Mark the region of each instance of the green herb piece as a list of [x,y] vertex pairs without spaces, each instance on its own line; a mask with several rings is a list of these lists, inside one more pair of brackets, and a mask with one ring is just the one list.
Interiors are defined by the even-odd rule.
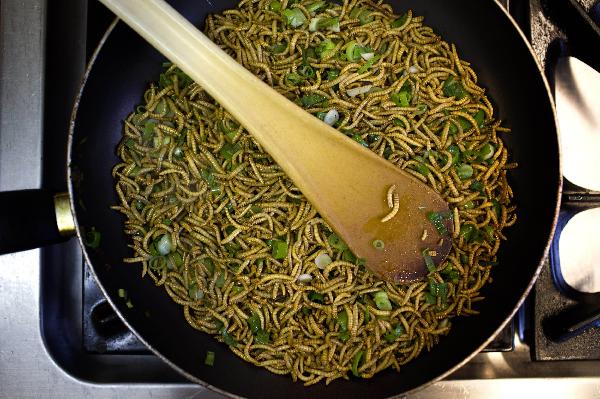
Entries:
[[360,372],[359,374],[358,368],[364,352],[362,351],[358,351],[354,356],[352,360],[351,368],[352,374],[356,377],[361,377]]
[[380,55],[374,55],[373,57],[366,61],[366,63],[361,66],[356,73],[361,74],[367,71],[380,59]]
[[483,183],[479,181],[476,181],[472,182],[469,188],[473,191],[477,191],[482,192],[484,188],[484,187]]
[[313,68],[309,65],[304,64],[300,66],[299,66],[297,70],[298,74],[305,79],[310,79],[315,77],[315,72]]
[[442,272],[442,276],[443,275],[445,280],[455,283],[457,283],[459,279],[460,275],[460,273],[455,269],[451,266],[447,266]]
[[252,314],[247,320],[250,329],[253,334],[256,334],[261,328],[261,322],[259,317],[256,313],[252,313]]
[[360,135],[356,134],[352,136],[352,139],[357,142],[363,146],[367,148],[370,146],[368,144]]
[[274,45],[270,46],[269,51],[274,54],[279,54],[285,52],[288,46],[286,42],[281,42],[283,43],[272,44]]
[[325,1],[318,1],[311,3],[306,6],[307,11],[308,11],[313,14],[324,10],[328,7],[328,3]]
[[374,248],[378,250],[383,250],[385,247],[385,242],[379,239],[375,239],[377,240],[373,240],[372,244]]
[[265,345],[269,344],[270,340],[270,334],[266,331],[262,329],[255,334],[255,341],[259,344]]
[[340,26],[339,17],[333,17],[323,18],[317,17],[319,18],[312,18],[309,27],[310,32],[326,30],[336,32],[340,32]]
[[291,9],[287,9],[282,12],[282,14],[285,18],[286,24],[294,28],[302,26],[307,20],[305,16],[302,11],[298,8]]
[[347,341],[350,337],[350,333],[347,331],[342,331],[338,334],[338,338],[344,343],[347,342]]
[[271,244],[272,250],[272,254],[273,258],[278,259],[285,259],[288,253],[288,245],[286,241],[274,240],[273,240]]
[[424,259],[427,268],[429,272],[433,272],[436,270],[436,266],[430,254],[430,248],[426,248],[422,251],[422,255]]
[[[332,53],[336,46],[336,44],[332,41],[329,39],[328,39],[321,41],[317,46],[316,45],[315,52],[319,58],[324,58],[330,54]],[[338,23],[339,25],[339,20]]]
[[285,80],[287,84],[292,85],[299,85],[306,80],[305,79],[305,78],[296,73],[290,73],[286,75]]
[[339,69],[331,68],[332,69],[328,69],[326,73],[326,79],[329,80],[334,80],[338,78],[339,76],[340,71]]
[[343,311],[338,313],[337,318],[337,323],[339,324],[341,332],[349,330],[348,329],[348,316],[345,310]]
[[448,236],[449,232],[444,222],[451,217],[448,213],[448,215],[441,213],[437,212],[429,211],[426,215],[428,219],[434,226],[440,235],[444,236]]
[[445,302],[447,297],[448,289],[448,285],[446,282],[440,283],[437,282],[432,280],[429,284],[429,293],[434,296],[440,298],[441,298],[442,302]]
[[462,237],[468,242],[470,241],[473,234],[476,229],[475,225],[468,223],[466,223],[460,226],[459,236]]
[[495,148],[490,142],[484,144],[478,152],[477,155],[477,160],[480,161],[485,161],[493,157],[493,156],[495,152]]
[[392,310],[392,306],[387,294],[385,291],[379,291],[374,294],[374,295],[373,299],[378,309],[388,311]]
[[433,295],[429,292],[425,292],[425,295],[424,293],[426,303],[431,305],[436,304],[437,301],[435,296]]
[[279,1],[275,0],[269,3],[269,10],[276,12],[279,12],[281,8],[281,4]]
[[225,272],[221,272],[217,277],[216,281],[215,282],[215,287],[220,288],[221,288],[224,286],[225,282]]
[[154,135],[154,130],[157,124],[153,121],[146,121],[142,130],[143,130],[143,136],[142,136],[144,141],[148,141],[152,139]]
[[237,345],[237,341],[232,337],[228,334],[227,330],[223,327],[221,331],[221,335],[225,344],[226,344],[229,346],[235,346]]
[[408,14],[406,13],[404,13],[398,18],[393,21],[390,25],[391,28],[398,28],[403,26],[406,22],[408,18]]
[[416,107],[414,114],[418,116],[418,115],[422,115],[423,113],[427,112],[428,106],[425,104],[417,104]]
[[457,173],[458,177],[462,180],[464,180],[468,179],[472,177],[474,171],[472,166],[468,164],[461,164],[461,165],[457,167]]
[[427,176],[430,172],[429,168],[428,167],[425,163],[421,162],[418,162],[412,166],[412,169],[416,170],[416,171],[424,176]]
[[331,247],[337,250],[343,251],[344,250],[348,248],[348,247],[345,242],[334,233],[332,233],[327,239],[328,242]]
[[391,343],[395,341],[402,335],[406,332],[402,324],[397,324],[391,331],[387,333],[384,337],[387,342]]
[[215,353],[211,351],[207,351],[204,363],[206,364],[204,365],[211,366],[211,368],[214,364],[215,358]]
[[397,106],[402,107],[407,107],[410,105],[411,93],[406,91],[401,91],[399,92],[390,94],[390,100],[394,102]]
[[352,41],[347,44],[346,49],[346,57],[348,61],[354,62],[360,60],[362,54],[373,52],[371,48],[367,46],[360,46],[356,41]]
[[234,144],[228,143],[224,143],[219,152],[222,157],[228,160],[231,160],[237,152],[241,150],[241,147],[239,143]]
[[84,238],[84,245],[93,249],[97,249],[100,245],[101,241],[101,233],[95,230],[95,227],[91,227],[91,229],[85,233]]
[[211,169],[201,169],[200,173],[202,178],[204,179],[207,184],[211,192],[218,195],[220,192],[220,184],[216,181],[212,171]]
[[308,296],[308,299],[314,302],[322,304],[324,303],[324,295],[320,293],[318,293],[314,291],[310,291],[307,296]]
[[302,105],[305,107],[309,107],[322,103],[328,98],[324,96],[319,94],[307,94],[303,96],[302,96],[300,100]]
[[468,95],[461,82],[451,75],[446,80],[443,85],[442,89],[444,94],[448,97],[454,97],[458,100],[460,100]]

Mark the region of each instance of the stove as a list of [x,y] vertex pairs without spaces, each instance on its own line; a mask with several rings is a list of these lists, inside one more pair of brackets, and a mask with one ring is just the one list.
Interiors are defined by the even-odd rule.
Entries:
[[[77,241],[73,239],[59,245],[0,257],[0,398],[80,398],[85,395],[95,397],[218,398],[222,396],[188,382],[145,348],[114,314],[86,268]],[[71,106],[87,61],[113,16],[96,1],[55,0],[30,0],[26,2],[9,0],[0,2],[0,77],[0,191],[42,187],[58,191],[65,189],[64,157]],[[600,302],[594,294],[579,295],[560,281],[558,243],[556,238],[550,256],[545,260],[539,280],[514,319],[485,350],[449,377],[416,394],[414,398],[499,398],[509,396],[524,397],[533,394],[546,397],[600,397],[600,329],[593,327],[561,342],[554,334],[552,322],[582,305],[593,311]],[[552,84],[555,61],[577,47],[572,40],[572,28],[561,23],[548,5],[558,0],[502,0],[502,5],[507,8],[528,37]],[[557,237],[574,214],[600,205],[600,194],[566,182]],[[595,11],[591,0],[579,1],[583,9]],[[600,67],[592,56],[587,61],[599,71]]]

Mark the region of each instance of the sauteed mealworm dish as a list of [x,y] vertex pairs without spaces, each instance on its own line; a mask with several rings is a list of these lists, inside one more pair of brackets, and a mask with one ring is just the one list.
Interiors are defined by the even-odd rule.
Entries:
[[[470,63],[461,59],[456,45],[446,42],[409,9],[396,14],[390,5],[380,1],[352,0],[336,3],[323,0],[243,0],[238,7],[207,18],[204,32],[233,58],[292,102],[439,192],[450,205],[450,214],[428,213],[432,230],[424,230],[422,239],[436,231],[452,240],[452,249],[446,260],[436,265],[429,250],[422,253],[429,272],[425,280],[398,285],[375,277],[338,237],[272,159],[232,116],[176,66],[166,63],[157,81],[149,85],[139,106],[125,119],[123,138],[117,150],[121,162],[112,170],[120,203],[113,207],[125,216],[125,231],[134,254],[124,261],[141,265],[141,277],[151,277],[178,304],[191,327],[215,336],[243,360],[310,385],[342,378],[369,378],[390,367],[401,372],[402,367],[448,334],[454,317],[476,315],[481,288],[490,281],[505,228],[517,222],[507,172],[518,165],[511,163],[501,136],[510,133],[494,115],[493,106]],[[391,213],[382,216],[382,224],[397,216],[398,193],[392,185],[386,196],[373,201],[387,201]],[[206,364],[220,361],[209,354]],[[453,223],[453,232],[446,230],[446,222]]]

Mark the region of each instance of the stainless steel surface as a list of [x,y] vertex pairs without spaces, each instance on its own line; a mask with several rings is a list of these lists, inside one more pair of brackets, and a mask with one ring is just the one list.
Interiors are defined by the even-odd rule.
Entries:
[[[41,273],[40,250],[0,256],[0,398],[129,398],[215,398],[219,396],[191,384],[139,384],[90,383],[73,377],[58,366],[50,355],[40,332],[40,281]],[[0,48],[3,53],[0,59],[0,191],[39,187],[41,179],[42,96],[43,92],[44,34],[46,2],[42,0],[5,0],[0,2]],[[528,346],[517,340],[515,351],[506,353],[488,353],[479,355],[445,381],[439,382],[413,396],[420,399],[485,398],[521,398],[540,397],[545,399],[560,398],[600,398],[600,361],[531,362]],[[268,398],[268,386],[264,395]]]
[[563,157],[562,162],[563,174],[566,179],[577,185],[591,190],[600,191],[600,158],[597,153],[600,148],[600,73],[575,57],[565,57],[558,60],[555,73],[555,99],[560,132],[560,143]]
[[598,246],[598,241],[597,230],[600,223],[600,208],[593,208],[581,212],[572,217],[563,229],[560,236],[559,243],[560,269],[562,277],[569,286],[579,292],[592,293],[600,292],[600,270],[597,266],[598,259],[600,258],[600,246]]

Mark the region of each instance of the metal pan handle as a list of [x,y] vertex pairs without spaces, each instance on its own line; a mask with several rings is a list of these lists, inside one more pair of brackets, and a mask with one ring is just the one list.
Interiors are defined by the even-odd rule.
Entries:
[[69,197],[67,193],[55,193],[41,189],[0,192],[0,208],[2,212],[0,219],[0,255],[40,247],[65,241],[74,234],[75,229],[69,203]]

